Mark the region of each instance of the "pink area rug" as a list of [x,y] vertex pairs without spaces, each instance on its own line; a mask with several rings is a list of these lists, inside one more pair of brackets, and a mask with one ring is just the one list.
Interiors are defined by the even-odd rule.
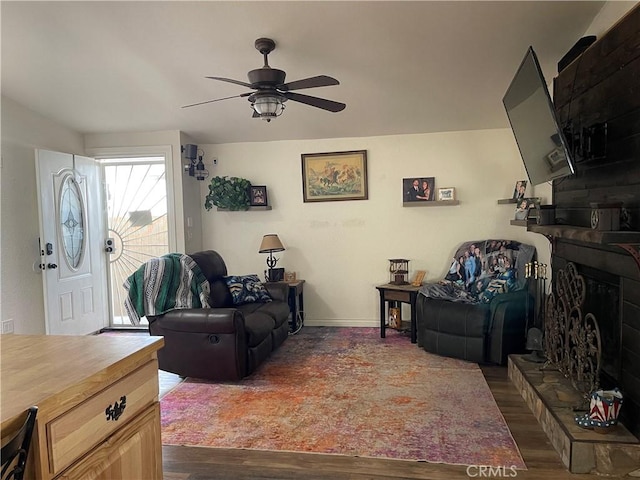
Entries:
[[376,328],[339,328],[305,327],[298,335],[290,337],[254,374],[240,382],[216,384],[188,378],[161,399],[162,444],[306,452],[412,460],[452,464],[526,467],[478,365],[429,354],[410,342],[406,335],[387,330],[387,339],[380,339]]

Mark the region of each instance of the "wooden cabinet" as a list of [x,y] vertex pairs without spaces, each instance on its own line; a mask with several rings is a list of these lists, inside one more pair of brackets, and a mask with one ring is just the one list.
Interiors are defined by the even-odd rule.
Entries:
[[156,450],[156,442],[160,435],[160,415],[159,404],[150,407],[128,424],[97,447],[75,465],[56,478],[56,480],[72,480],[88,478],[96,480],[162,479],[161,457]]
[[10,433],[17,420],[30,405],[37,405],[39,409],[26,476],[35,480],[84,479],[124,480],[142,478],[146,480],[162,479],[162,466],[159,405],[158,400],[158,369],[156,351],[164,345],[160,337],[90,336],[41,336],[11,335],[2,337],[2,374],[1,425],[3,434]]

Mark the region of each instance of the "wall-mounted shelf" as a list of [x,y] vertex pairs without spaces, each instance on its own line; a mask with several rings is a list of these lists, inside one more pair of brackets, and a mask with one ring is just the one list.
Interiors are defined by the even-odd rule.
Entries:
[[236,212],[253,211],[257,211],[272,210],[272,206],[252,206],[245,210],[232,210],[224,208],[221,208],[217,207],[217,211],[228,212],[232,212],[230,211]]
[[564,225],[538,225],[534,224],[528,226],[528,230],[532,232],[544,235],[548,237],[568,239],[604,245],[609,244],[636,244],[640,243],[640,232],[634,231],[600,231],[585,227],[570,226]]
[[519,201],[518,200],[514,198],[511,198],[507,199],[501,199],[497,200],[497,204],[515,204]]
[[437,201],[425,201],[403,202],[403,207],[426,206],[452,206],[459,205],[459,200],[441,200]]
[[526,219],[524,220],[510,220],[510,224],[514,226],[530,227],[530,226],[534,225],[533,221],[531,220]]

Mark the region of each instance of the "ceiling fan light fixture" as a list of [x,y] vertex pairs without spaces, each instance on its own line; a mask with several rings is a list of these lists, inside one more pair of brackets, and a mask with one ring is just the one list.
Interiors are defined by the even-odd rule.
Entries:
[[251,105],[258,117],[259,117],[268,122],[273,118],[280,116],[283,112],[284,108],[283,99],[276,95],[261,95],[254,98]]
[[255,41],[255,48],[264,56],[264,64],[262,68],[254,69],[248,72],[249,83],[229,78],[210,76],[205,78],[239,85],[254,90],[253,92],[247,92],[234,96],[226,97],[185,105],[184,108],[216,102],[233,98],[248,98],[253,111],[253,118],[261,118],[269,122],[283,113],[284,105],[287,100],[304,104],[327,111],[336,113],[345,109],[346,105],[335,101],[294,92],[298,90],[337,85],[341,84],[338,80],[326,75],[319,75],[285,83],[286,72],[270,67],[268,63],[268,54],[275,49],[276,43],[270,38],[260,38]]

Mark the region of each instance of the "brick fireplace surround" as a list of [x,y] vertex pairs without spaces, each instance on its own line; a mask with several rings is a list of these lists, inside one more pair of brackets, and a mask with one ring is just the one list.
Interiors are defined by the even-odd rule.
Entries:
[[[509,359],[509,375],[538,419],[568,469],[573,472],[640,476],[640,367],[640,90],[640,5],[637,5],[602,37],[554,78],[554,105],[563,130],[568,133],[576,164],[576,174],[553,182],[553,203],[556,207],[556,225],[529,226],[529,230],[547,236],[552,246],[552,285],[558,271],[572,261],[588,285],[584,313],[594,313],[602,334],[603,363],[599,382],[603,388],[619,387],[625,395],[619,425],[604,435],[575,426],[573,408],[582,398],[563,375],[548,369],[541,372],[539,364],[528,363],[515,355]],[[591,228],[591,203],[607,204],[622,203],[620,231],[598,231]]]

